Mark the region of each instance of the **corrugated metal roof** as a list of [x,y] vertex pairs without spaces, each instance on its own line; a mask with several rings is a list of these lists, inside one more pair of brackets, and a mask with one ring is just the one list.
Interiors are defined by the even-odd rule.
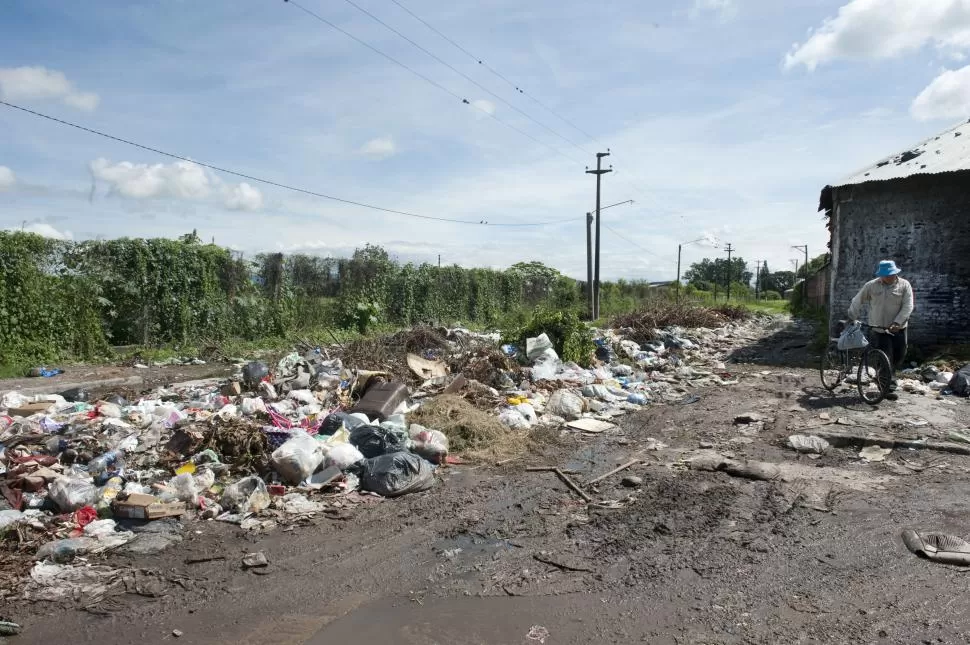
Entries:
[[836,186],[844,186],[903,178],[921,174],[935,174],[965,170],[970,170],[970,121],[967,121],[910,149],[889,157],[866,169],[836,184]]

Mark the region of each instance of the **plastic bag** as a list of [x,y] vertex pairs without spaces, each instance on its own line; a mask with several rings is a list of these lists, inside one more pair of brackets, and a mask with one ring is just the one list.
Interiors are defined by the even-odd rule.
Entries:
[[289,439],[272,453],[271,461],[274,468],[285,482],[292,485],[297,485],[308,477],[313,474],[324,458],[323,450],[317,441],[304,431],[294,431]]
[[522,403],[515,406],[515,408],[528,423],[531,426],[538,422],[538,418],[534,407],[529,403]]
[[434,484],[434,473],[430,463],[416,454],[405,452],[397,452],[380,456],[364,461],[360,481],[361,489],[377,493],[386,497],[394,497],[430,489]]
[[868,346],[869,342],[865,337],[861,324],[849,325],[842,333],[839,338],[837,345],[839,351],[862,349]]
[[321,435],[333,435],[343,427],[344,422],[348,415],[346,413],[337,411],[327,415],[318,431]]
[[100,402],[97,407],[99,414],[104,417],[111,418],[116,418],[120,419],[122,416],[122,410],[120,406],[114,403],[106,402]]
[[81,555],[93,551],[99,547],[99,541],[92,537],[80,537],[52,541],[41,546],[36,553],[35,557],[38,561],[50,558],[53,562],[61,564],[72,561],[77,555]]
[[568,390],[558,390],[551,395],[546,407],[546,411],[557,416],[570,420],[578,419],[586,407],[585,400],[581,397]]
[[553,349],[549,348],[538,355],[532,368],[531,373],[533,380],[542,380],[551,379],[555,377],[562,367],[562,363],[559,357]]
[[499,416],[499,422],[513,430],[524,430],[530,427],[529,423],[519,410],[515,408],[507,408],[500,411]]
[[15,526],[23,517],[23,513],[18,510],[0,510],[0,535],[9,527]]
[[435,430],[430,430],[414,423],[410,428],[410,434],[412,442],[411,450],[422,457],[435,464],[441,464],[445,462],[449,449],[449,442],[447,436],[442,432]]
[[314,394],[308,390],[294,390],[289,392],[288,398],[299,402],[306,405],[313,404],[318,402]]
[[194,478],[191,474],[185,473],[174,476],[169,482],[169,486],[175,490],[176,497],[181,501],[192,504],[196,504],[199,495],[199,491]]
[[526,354],[529,360],[535,360],[547,350],[554,348],[547,334],[543,333],[536,337],[527,339],[526,348]]
[[791,435],[788,439],[789,446],[799,453],[808,453],[821,454],[828,450],[830,445],[826,440],[814,435],[810,436],[802,435]]
[[268,507],[271,501],[265,483],[257,476],[248,476],[225,488],[220,504],[226,509],[238,511],[243,513],[258,512]]
[[326,455],[325,464],[328,467],[333,466],[338,468],[343,471],[366,458],[362,454],[356,447],[349,443],[338,443],[328,448]]
[[50,485],[48,490],[50,499],[55,503],[62,512],[72,512],[84,506],[96,504],[99,498],[99,492],[93,481],[85,479],[68,477],[57,477]]
[[365,425],[353,429],[350,434],[350,443],[357,447],[366,459],[372,458],[405,450],[405,447],[399,435],[392,431],[379,426]]
[[949,382],[949,389],[953,391],[954,394],[961,396],[970,396],[970,364],[963,367],[955,373]]
[[243,398],[241,405],[241,410],[244,415],[252,416],[258,413],[266,413],[267,411],[265,403],[262,398]]

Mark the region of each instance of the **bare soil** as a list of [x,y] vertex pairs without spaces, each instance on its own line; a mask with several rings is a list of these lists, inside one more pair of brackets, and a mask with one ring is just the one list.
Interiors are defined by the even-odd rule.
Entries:
[[[707,643],[962,643],[970,641],[970,614],[964,612],[967,572],[922,560],[907,552],[898,535],[907,527],[970,535],[970,457],[929,451],[894,451],[883,464],[860,461],[857,450],[835,449],[816,460],[785,447],[787,436],[828,423],[819,414],[857,425],[825,425],[825,429],[939,438],[970,423],[968,401],[906,395],[875,410],[861,404],[851,391],[825,394],[813,369],[730,364],[740,384],[701,390],[699,403],[651,407],[622,419],[618,431],[587,437],[568,432],[523,458],[500,466],[484,463],[440,468],[440,484],[426,493],[370,503],[263,534],[247,534],[237,527],[216,522],[186,521],[183,543],[155,556],[107,555],[105,563],[147,570],[156,584],[79,610],[73,605],[12,601],[0,612],[24,626],[24,633],[10,642],[118,645],[132,643],[320,644],[343,643],[480,644]],[[689,469],[688,459],[713,453],[780,464],[784,476],[769,482]],[[580,484],[633,459],[642,462],[587,489],[598,505],[589,507],[551,472],[526,472],[525,466],[559,466]],[[266,569],[243,570],[242,555],[263,550],[270,563]],[[734,424],[735,415],[750,411],[765,416],[763,424]],[[625,475],[643,478],[640,488],[622,486]],[[188,560],[215,556],[225,558],[188,565]]]

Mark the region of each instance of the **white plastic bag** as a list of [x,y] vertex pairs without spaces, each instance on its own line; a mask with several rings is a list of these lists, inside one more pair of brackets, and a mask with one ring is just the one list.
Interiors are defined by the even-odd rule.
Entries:
[[868,346],[869,343],[865,336],[861,324],[849,325],[843,332],[838,341],[838,350],[842,351],[862,349]]
[[573,420],[579,418],[583,412],[586,406],[585,400],[580,396],[568,390],[558,390],[551,395],[546,407],[546,411],[551,414],[562,417],[568,420]]
[[793,435],[788,438],[789,446],[799,453],[807,453],[822,454],[828,450],[830,445],[826,440],[814,435],[807,436],[805,435]]
[[553,348],[552,342],[547,335],[544,333],[534,338],[527,338],[526,349],[526,353],[529,360],[535,360],[547,350]]
[[528,423],[531,426],[535,424],[538,420],[536,412],[533,406],[528,403],[522,403],[515,406],[515,408]]
[[292,485],[297,485],[314,473],[324,458],[323,451],[319,443],[307,433],[302,431],[298,431],[293,433],[287,441],[272,453],[271,460],[274,468],[285,482]]
[[349,443],[336,443],[336,444],[328,446],[325,463],[327,467],[333,466],[343,470],[364,459],[363,455],[356,447]]
[[221,504],[225,509],[242,513],[258,512],[268,507],[271,501],[265,483],[259,477],[250,476],[242,479],[226,488],[221,499]]
[[71,512],[87,505],[93,505],[97,502],[99,493],[93,481],[85,479],[69,477],[57,477],[50,485],[48,491],[50,497],[62,512]]
[[445,434],[437,430],[431,430],[417,424],[412,424],[409,431],[412,442],[411,450],[433,464],[441,464],[445,462],[449,449],[449,441]]
[[515,408],[508,408],[501,410],[499,415],[499,419],[501,423],[513,430],[524,430],[530,427],[529,423],[519,410]]
[[244,415],[251,416],[259,412],[266,413],[267,411],[265,403],[262,398],[243,398],[241,405],[241,410]]
[[561,360],[553,349],[549,348],[538,355],[535,360],[531,373],[533,381],[541,380],[552,379],[558,374],[562,366]]

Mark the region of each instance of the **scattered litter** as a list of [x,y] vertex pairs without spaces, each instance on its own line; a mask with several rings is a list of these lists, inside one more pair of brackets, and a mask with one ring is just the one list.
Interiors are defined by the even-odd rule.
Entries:
[[860,451],[859,456],[862,459],[871,462],[881,462],[885,461],[886,457],[892,452],[892,448],[884,448],[874,445],[870,445],[865,447]]
[[826,440],[814,435],[807,436],[805,435],[793,435],[788,438],[788,445],[798,452],[802,453],[823,454],[830,448],[830,444]]
[[901,538],[908,549],[919,557],[941,563],[962,566],[970,566],[970,543],[959,537],[945,534],[928,532],[918,532],[911,529],[903,530]]
[[617,425],[591,418],[581,418],[567,423],[566,426],[571,429],[594,434],[598,434],[615,429]]
[[642,486],[643,482],[642,478],[638,476],[626,476],[621,480],[621,484],[626,487],[632,488],[636,488]]
[[261,550],[260,552],[248,553],[243,556],[242,561],[243,567],[247,569],[256,568],[263,568],[268,566],[268,561],[264,553]]
[[746,412],[736,416],[734,420],[734,424],[752,424],[762,422],[766,419],[763,415],[753,412]]
[[537,625],[533,625],[530,629],[526,636],[527,640],[535,641],[541,644],[545,644],[546,639],[551,635],[547,628]]

